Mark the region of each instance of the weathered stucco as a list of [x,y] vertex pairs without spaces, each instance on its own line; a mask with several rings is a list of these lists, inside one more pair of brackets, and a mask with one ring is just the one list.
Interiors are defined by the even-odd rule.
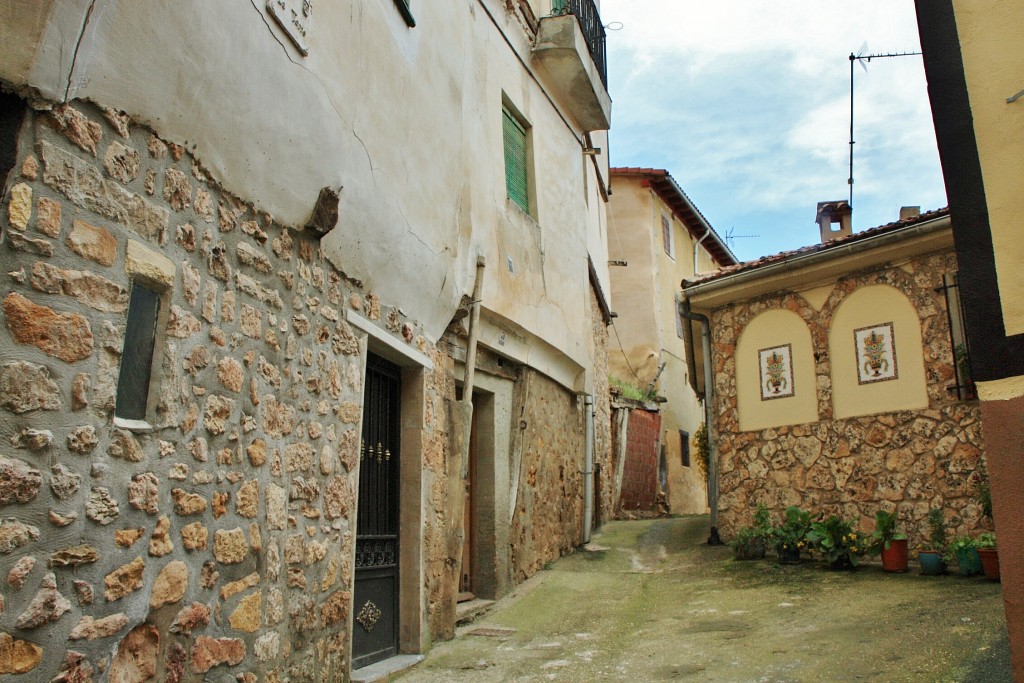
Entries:
[[[93,105],[78,103],[49,112],[29,112],[4,210],[2,262],[10,284],[3,302],[0,438],[12,445],[0,458],[4,476],[0,568],[18,579],[4,588],[3,632],[11,631],[20,666],[48,681],[61,667],[76,671],[138,668],[170,677],[239,666],[268,679],[318,680],[347,671],[363,372],[367,351],[406,354],[402,401],[402,458],[415,458],[402,468],[403,537],[422,547],[402,550],[401,644],[419,652],[454,628],[444,607],[455,595],[446,583],[449,467],[448,403],[455,399],[457,352],[430,344],[418,323],[329,264],[314,237],[289,229],[221,189],[190,154],[128,120],[109,120]],[[582,540],[583,400],[558,382],[483,349],[479,362],[482,388],[502,397],[480,413],[490,421],[493,500],[506,507],[491,510],[502,561],[495,565],[497,596]],[[166,327],[159,337],[151,433],[133,433],[112,423],[130,280],[139,277],[169,285]],[[603,473],[611,472],[607,388],[598,384],[595,457]],[[593,293],[588,348],[604,378],[607,334]],[[611,480],[603,475],[595,493],[606,518],[611,507]],[[355,314],[374,330],[370,338],[346,321]],[[75,654],[59,657],[69,637]]]
[[[605,164],[582,163],[583,132],[548,101],[554,86],[522,67],[529,63],[534,29],[521,11],[496,0],[478,0],[464,9],[429,3],[414,8],[417,26],[410,30],[392,3],[316,5],[309,20],[308,57],[301,54],[266,9],[266,3],[202,3],[194,7],[108,2],[50,3],[29,17],[13,2],[0,7],[18,20],[5,29],[0,81],[37,90],[49,99],[82,98],[123,111],[151,126],[162,138],[186,146],[221,185],[286,226],[302,226],[309,220],[321,187],[340,192],[339,223],[321,244],[328,261],[387,300],[398,301],[430,339],[438,340],[473,281],[477,253],[488,257],[486,309],[560,352],[574,369],[559,380],[579,391],[589,387],[584,339],[588,331],[587,264],[577,256],[589,251],[608,292],[598,174]],[[537,206],[529,217],[506,199],[501,128],[502,97],[512,102],[529,123]],[[217,79],[209,79],[209,64],[218,64]],[[243,119],[227,112],[259,112]]]
[[[738,527],[751,523],[756,504],[765,503],[777,517],[788,504],[854,520],[863,528],[871,528],[877,509],[898,510],[913,544],[919,543],[927,532],[924,519],[930,508],[943,508],[950,534],[964,534],[985,528],[972,477],[983,456],[980,411],[976,403],[959,401],[946,390],[953,382],[953,358],[944,301],[935,288],[942,284],[942,274],[956,272],[956,256],[948,252],[918,257],[898,266],[887,266],[836,280],[821,307],[815,307],[799,293],[784,292],[720,308],[712,314],[713,359],[716,373],[716,421],[720,474],[720,518],[723,535],[730,538]],[[854,292],[879,285],[890,286],[907,297],[916,311],[924,343],[920,350],[909,343],[896,351],[910,363],[922,363],[927,381],[927,407],[916,411],[898,410],[838,419],[833,414],[833,384],[829,339],[835,313]],[[742,430],[738,416],[736,344],[749,323],[764,311],[789,311],[802,319],[811,333],[818,421]]]
[[[609,205],[609,258],[628,262],[626,266],[616,266],[611,269],[613,302],[618,315],[609,358],[610,373],[616,377],[645,388],[656,378],[661,363],[666,364],[655,386],[656,392],[668,400],[660,406],[661,424],[660,441],[666,449],[666,496],[670,511],[675,514],[704,513],[707,508],[706,484],[694,460],[690,466],[683,466],[680,430],[692,435],[704,420],[704,410],[689,382],[684,339],[678,335],[677,308],[681,280],[694,276],[694,239],[686,227],[659,196],[638,177],[615,175],[613,180],[615,192]],[[718,268],[708,251],[701,245],[698,251],[698,267],[706,273]],[[662,232],[662,215],[670,221],[672,255],[665,250]]]

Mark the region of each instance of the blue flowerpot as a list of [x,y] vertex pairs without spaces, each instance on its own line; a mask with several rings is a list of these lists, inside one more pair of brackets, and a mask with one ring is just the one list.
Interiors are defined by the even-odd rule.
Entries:
[[973,547],[970,547],[956,550],[956,557],[960,575],[971,576],[979,574],[982,570],[981,559],[977,549]]
[[918,557],[921,568],[922,575],[939,575],[946,573],[946,564],[940,553],[929,551],[921,551]]

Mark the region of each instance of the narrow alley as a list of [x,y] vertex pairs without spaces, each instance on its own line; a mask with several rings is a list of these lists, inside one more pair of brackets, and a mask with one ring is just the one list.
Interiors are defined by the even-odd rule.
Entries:
[[435,645],[423,662],[398,679],[405,683],[520,681],[929,681],[983,681],[993,683],[1011,680],[999,583],[957,576],[927,577],[916,574],[886,575],[876,563],[864,565],[854,572],[834,572],[815,562],[783,567],[770,560],[736,563],[729,548],[704,545],[708,520],[698,517],[608,523],[585,551],[563,558],[519,587],[488,614],[461,628],[455,640]]

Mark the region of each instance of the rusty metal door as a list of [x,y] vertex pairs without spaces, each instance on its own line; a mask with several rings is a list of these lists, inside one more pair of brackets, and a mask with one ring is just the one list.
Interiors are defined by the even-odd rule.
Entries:
[[367,365],[364,398],[355,560],[354,615],[352,654],[352,668],[356,669],[396,655],[398,648],[399,466],[399,416],[400,372],[398,367],[381,358],[369,355]]

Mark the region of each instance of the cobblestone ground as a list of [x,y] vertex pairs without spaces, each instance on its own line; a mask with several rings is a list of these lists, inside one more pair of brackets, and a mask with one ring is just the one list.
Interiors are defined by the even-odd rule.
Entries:
[[707,519],[702,517],[609,523],[587,549],[564,558],[523,585],[477,621],[460,629],[456,640],[435,645],[425,661],[399,678],[402,683],[469,681],[720,681],[735,682],[904,681],[995,683],[1011,681],[1000,586],[980,578],[919,576],[913,563],[909,574],[893,575],[870,563],[853,572],[833,572],[816,562],[781,567],[773,561],[734,562],[729,549],[706,547]]

